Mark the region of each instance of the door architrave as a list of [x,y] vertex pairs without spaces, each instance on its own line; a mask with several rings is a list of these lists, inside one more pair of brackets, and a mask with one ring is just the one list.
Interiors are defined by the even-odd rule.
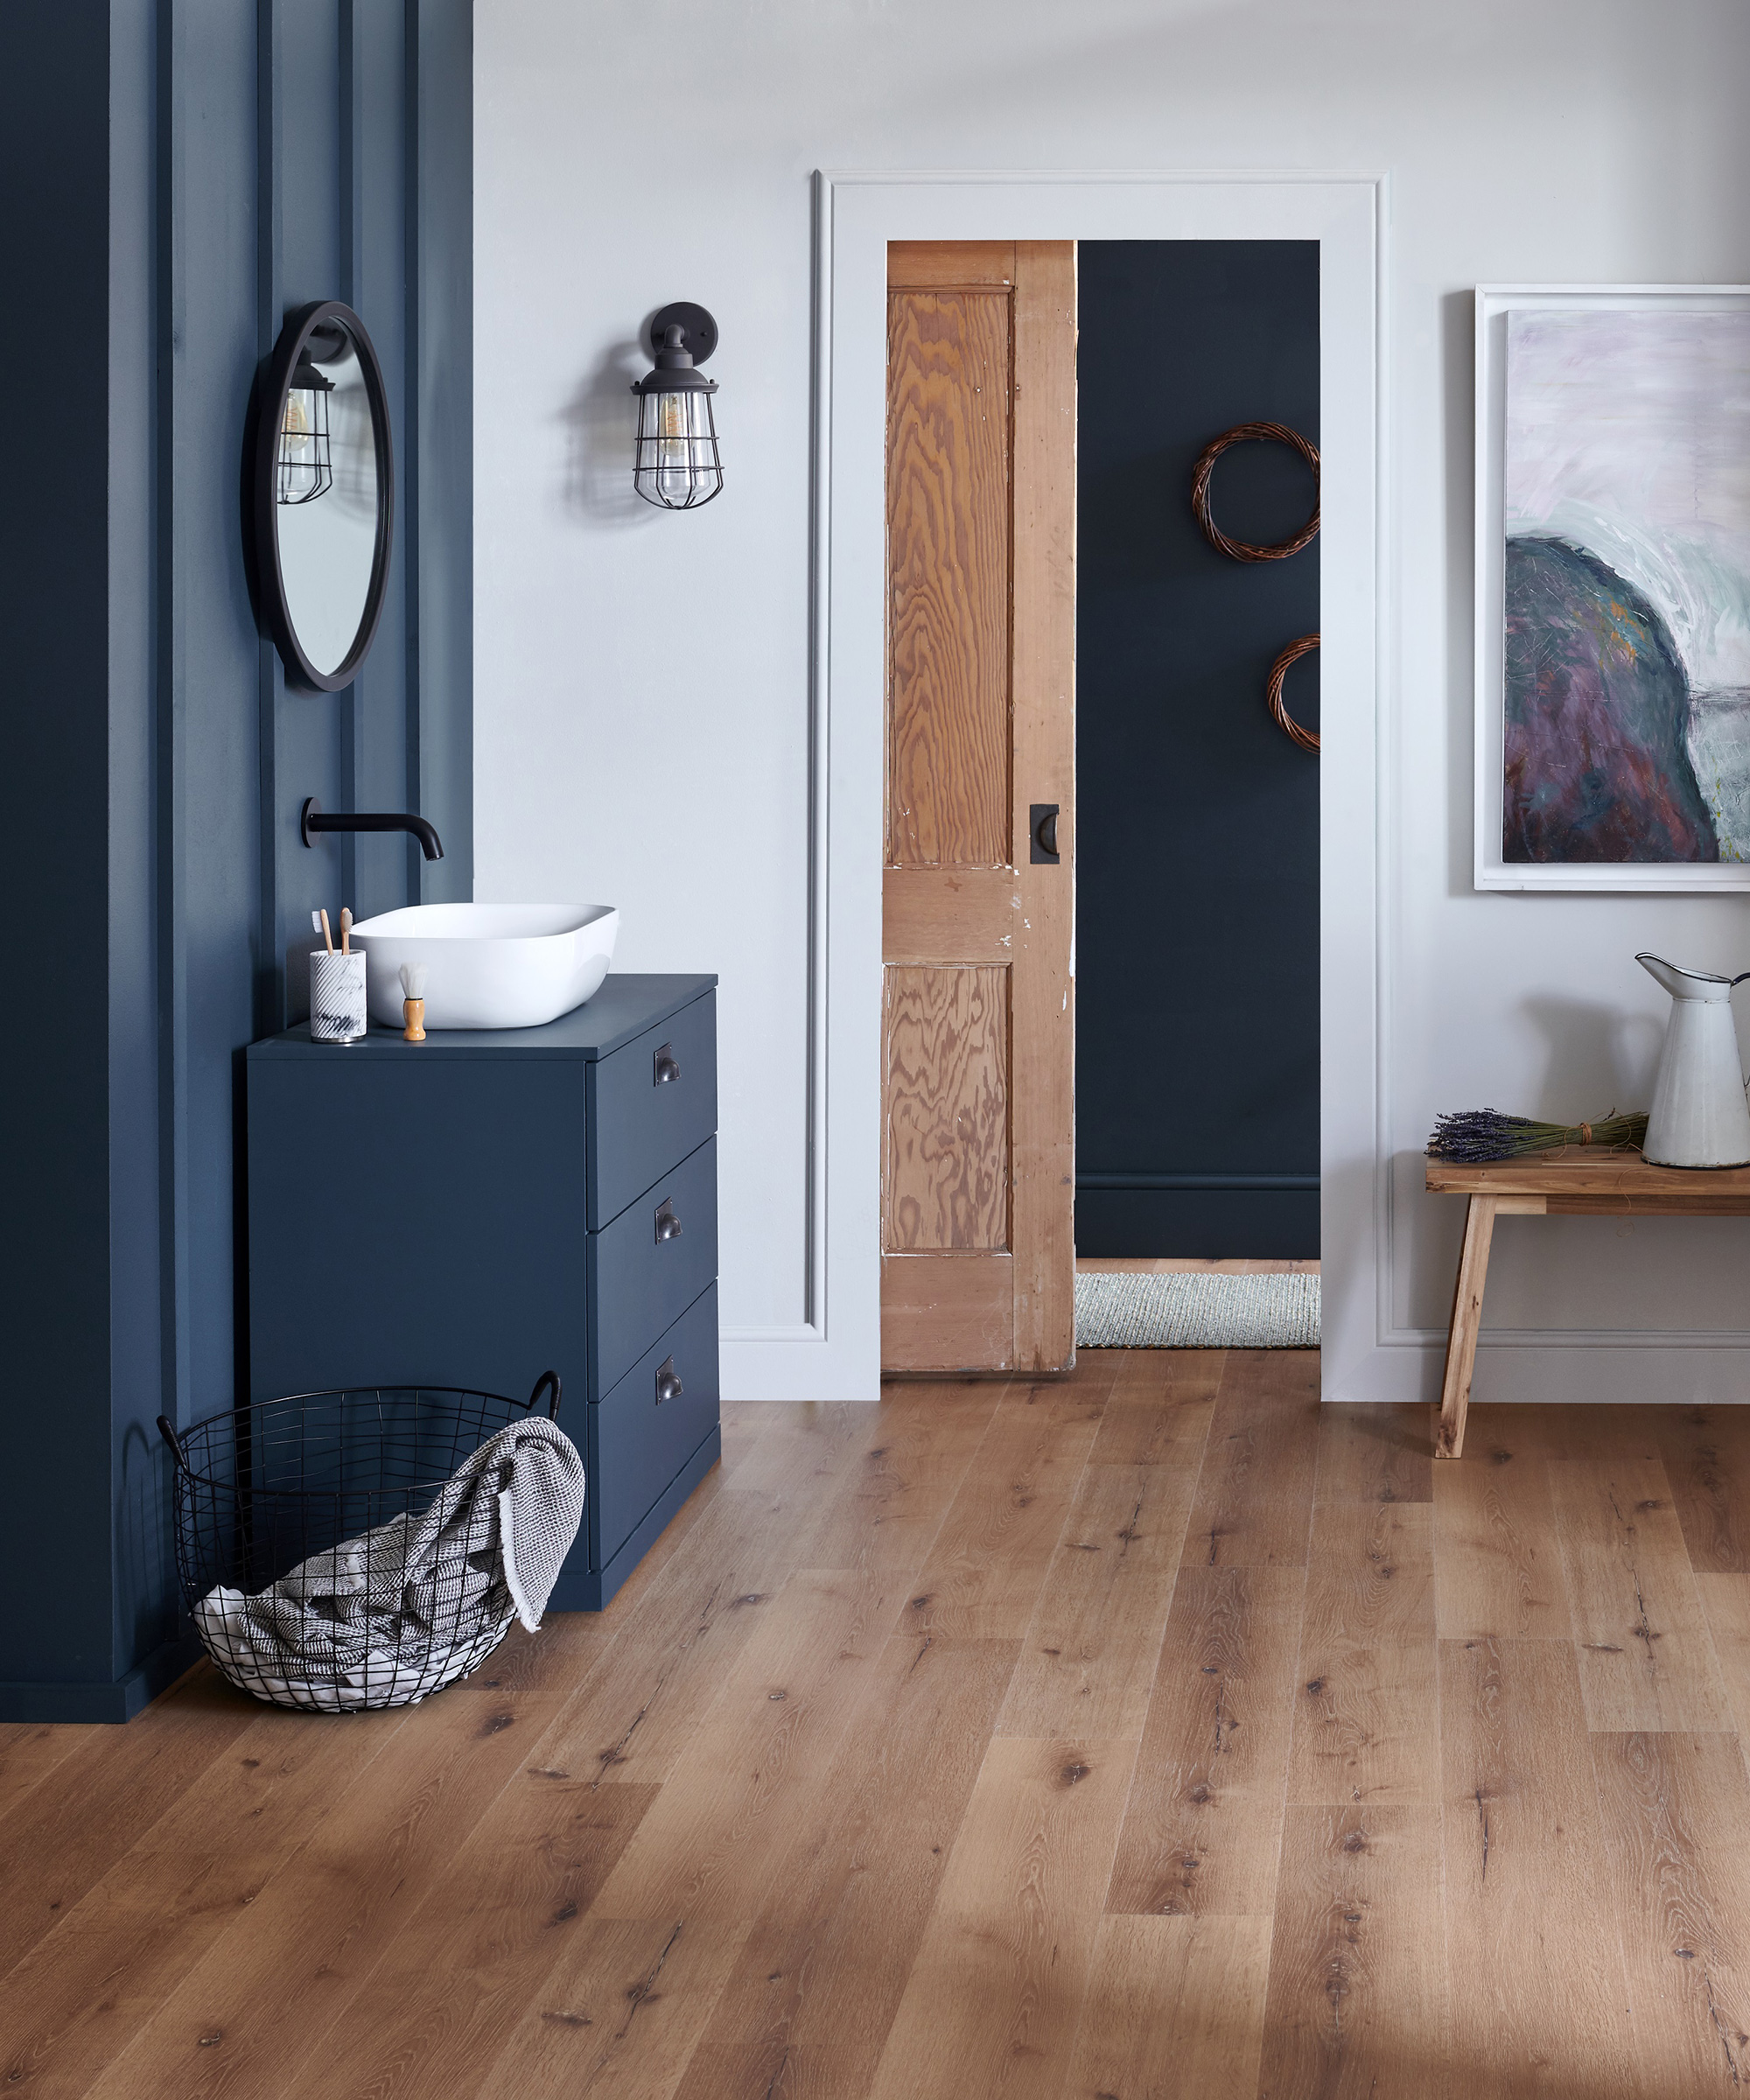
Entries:
[[723,1385],[726,1397],[871,1400],[879,1396],[882,918],[884,800],[886,251],[889,240],[1317,239],[1320,244],[1322,522],[1321,830],[1321,1214],[1326,1396],[1381,1397],[1402,1381],[1388,1363],[1390,1149],[1378,1046],[1382,948],[1378,877],[1381,785],[1387,762],[1378,691],[1385,651],[1382,316],[1386,178],[1377,173],[818,172],[814,179],[815,368],[811,420],[811,865],[807,1319],[793,1326],[725,1333]]

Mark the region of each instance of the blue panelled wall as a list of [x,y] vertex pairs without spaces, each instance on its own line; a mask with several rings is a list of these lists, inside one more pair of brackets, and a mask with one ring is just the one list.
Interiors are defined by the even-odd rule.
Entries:
[[[1270,718],[1265,695],[1270,665],[1286,644],[1320,627],[1319,542],[1288,560],[1241,564],[1208,544],[1190,509],[1192,468],[1208,442],[1242,422],[1278,421],[1319,442],[1320,255],[1316,242],[1084,242],[1079,248],[1077,673],[1077,1252],[1115,1256],[1315,1256],[1319,1252],[1319,759],[1296,746]],[[1224,454],[1214,472],[1214,516],[1236,538],[1275,544],[1302,525],[1314,499],[1310,471],[1286,446],[1244,443]],[[1290,672],[1284,696],[1298,719],[1318,727],[1317,653]]]
[[[9,469],[0,514],[0,677],[7,727],[9,915],[21,996],[4,1033],[0,1170],[8,1239],[0,1279],[7,1370],[0,1391],[8,1518],[0,1527],[0,1719],[123,1719],[186,1661],[172,1567],[168,1462],[153,1424],[160,1410],[185,1422],[231,1404],[247,1348],[241,1307],[242,1047],[295,1015],[312,906],[370,911],[471,895],[472,0],[60,0],[16,12],[0,76],[0,242],[16,318],[0,335]],[[242,465],[252,385],[290,308],[338,296],[360,312],[383,360],[396,428],[396,531],[390,592],[374,648],[354,687],[336,696],[290,692],[253,618],[243,553]],[[399,836],[299,843],[297,813],[312,794],[329,808],[412,808],[437,823],[447,857],[429,867]],[[313,1172],[344,1133],[311,1133]]]

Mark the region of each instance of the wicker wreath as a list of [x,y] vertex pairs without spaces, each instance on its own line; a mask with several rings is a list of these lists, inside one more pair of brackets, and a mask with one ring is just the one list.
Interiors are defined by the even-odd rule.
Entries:
[[1299,747],[1317,754],[1321,747],[1319,733],[1306,729],[1288,713],[1284,700],[1284,683],[1287,671],[1297,660],[1320,647],[1320,637],[1317,634],[1298,638],[1281,652],[1270,669],[1266,694],[1271,716],[1277,724]]
[[[1317,486],[1320,460],[1317,448],[1293,429],[1270,421],[1236,425],[1213,440],[1198,458],[1194,469],[1191,494],[1193,511],[1203,533],[1214,548],[1238,562],[1255,563],[1288,558],[1304,550],[1320,532],[1320,517]],[[1210,485],[1214,466],[1220,454],[1236,443],[1249,440],[1280,442],[1298,452],[1312,469],[1315,478],[1315,505],[1309,521],[1292,536],[1277,545],[1260,545],[1231,539],[1214,522],[1210,508]]]

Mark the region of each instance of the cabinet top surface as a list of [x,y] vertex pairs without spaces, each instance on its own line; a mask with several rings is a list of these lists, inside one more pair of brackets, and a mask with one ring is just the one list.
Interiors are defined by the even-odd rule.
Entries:
[[372,1024],[365,1040],[346,1047],[311,1040],[307,1022],[249,1046],[249,1059],[319,1057],[494,1057],[508,1054],[593,1060],[607,1056],[710,991],[718,982],[715,974],[610,974],[591,1000],[555,1021],[538,1027],[492,1030],[429,1030],[423,1043],[405,1042],[399,1030]]

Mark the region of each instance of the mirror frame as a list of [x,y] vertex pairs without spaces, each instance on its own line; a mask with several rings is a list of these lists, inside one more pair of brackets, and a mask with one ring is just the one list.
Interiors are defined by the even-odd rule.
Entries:
[[[343,302],[312,301],[290,313],[264,372],[248,455],[257,616],[264,621],[284,663],[288,684],[315,691],[339,691],[352,684],[374,642],[386,598],[394,522],[394,453],[388,400],[382,371],[368,332],[356,313]],[[346,655],[331,674],[319,671],[310,661],[299,642],[286,598],[277,536],[277,450],[291,374],[312,333],[326,323],[340,323],[355,345],[373,423],[378,499],[372,570],[360,625]]]

